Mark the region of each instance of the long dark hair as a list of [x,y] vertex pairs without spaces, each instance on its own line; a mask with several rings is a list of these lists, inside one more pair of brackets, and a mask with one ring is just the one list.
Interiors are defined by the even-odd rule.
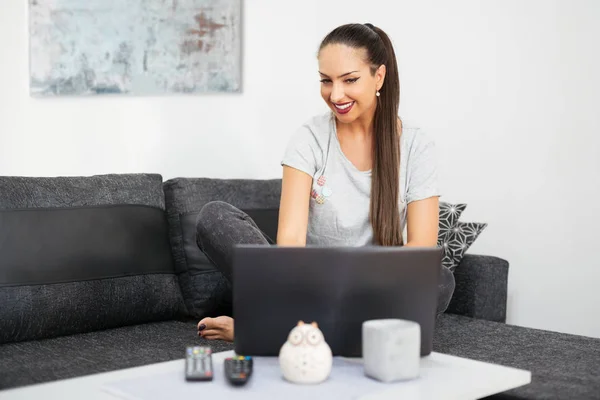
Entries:
[[398,246],[403,244],[402,234],[399,211],[399,179],[400,157],[398,124],[399,94],[399,80],[396,56],[390,39],[384,31],[370,24],[347,24],[336,28],[325,37],[320,46],[319,51],[329,44],[342,44],[353,48],[366,50],[367,61],[371,66],[371,72],[374,76],[377,69],[382,65],[386,65],[386,73],[383,85],[380,90],[374,117],[374,130],[373,161],[370,206],[370,219],[374,234],[375,241],[384,246]]

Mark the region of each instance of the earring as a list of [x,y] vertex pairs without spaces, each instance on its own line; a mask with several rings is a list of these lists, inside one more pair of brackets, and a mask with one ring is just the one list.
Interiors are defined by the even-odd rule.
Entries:
[[378,90],[376,93],[377,98],[378,97],[380,96],[380,92]]

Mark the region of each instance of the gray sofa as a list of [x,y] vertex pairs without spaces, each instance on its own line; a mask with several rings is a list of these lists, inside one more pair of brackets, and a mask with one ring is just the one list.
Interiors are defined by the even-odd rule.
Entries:
[[[276,232],[280,180],[219,180],[204,178],[179,178],[166,181],[156,174],[46,178],[0,177],[0,358],[0,390],[181,358],[186,345],[202,343],[212,346],[215,351],[233,349],[231,344],[218,341],[207,343],[197,336],[196,322],[204,316],[231,312],[227,299],[230,287],[195,245],[195,216],[205,203],[215,200],[226,201],[249,213],[268,234]],[[437,319],[434,351],[532,370],[532,384],[492,397],[511,399],[600,398],[600,340],[596,339],[506,325],[508,262],[498,257],[467,254],[455,272],[456,290],[447,312]]]

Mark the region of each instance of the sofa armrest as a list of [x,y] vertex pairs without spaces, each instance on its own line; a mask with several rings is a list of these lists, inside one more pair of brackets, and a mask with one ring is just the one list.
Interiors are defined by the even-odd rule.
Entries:
[[506,260],[492,256],[466,254],[454,272],[456,284],[454,293],[446,312],[485,320],[500,322],[506,322],[507,290],[507,285],[509,264]]

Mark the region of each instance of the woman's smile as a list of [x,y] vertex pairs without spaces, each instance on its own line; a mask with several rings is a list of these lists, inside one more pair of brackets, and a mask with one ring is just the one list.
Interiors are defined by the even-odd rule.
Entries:
[[352,102],[342,103],[332,103],[339,114],[347,114],[352,108],[355,102],[353,100]]

